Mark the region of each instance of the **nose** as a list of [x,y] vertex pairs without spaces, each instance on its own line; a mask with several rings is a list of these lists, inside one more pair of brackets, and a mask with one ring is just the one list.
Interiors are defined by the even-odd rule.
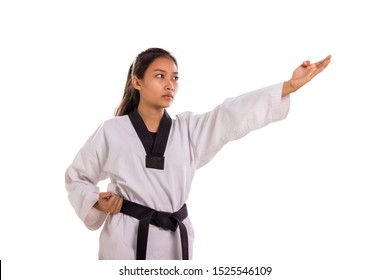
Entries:
[[174,91],[174,86],[172,81],[170,80],[168,80],[167,85],[166,83],[165,89],[169,91]]

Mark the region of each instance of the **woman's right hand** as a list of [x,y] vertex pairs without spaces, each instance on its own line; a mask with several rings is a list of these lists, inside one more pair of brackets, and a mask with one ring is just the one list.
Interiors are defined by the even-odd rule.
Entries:
[[95,203],[94,207],[99,210],[105,212],[116,214],[120,212],[123,202],[123,198],[110,192],[103,192],[99,193],[99,200]]

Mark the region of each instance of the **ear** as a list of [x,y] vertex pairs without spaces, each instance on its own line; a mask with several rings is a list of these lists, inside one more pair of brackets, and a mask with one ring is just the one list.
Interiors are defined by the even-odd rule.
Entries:
[[139,81],[138,77],[134,76],[132,76],[132,86],[136,89],[140,91],[141,90],[140,79]]

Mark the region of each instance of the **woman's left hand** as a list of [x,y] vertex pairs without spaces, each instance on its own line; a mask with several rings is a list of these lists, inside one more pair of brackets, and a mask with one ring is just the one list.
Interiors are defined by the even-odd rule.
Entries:
[[314,78],[318,74],[324,70],[329,64],[331,61],[331,55],[329,55],[324,59],[315,63],[310,63],[310,61],[305,61],[297,68],[295,70],[290,80],[285,82],[283,86],[283,91],[282,95],[285,96],[291,93],[296,91]]

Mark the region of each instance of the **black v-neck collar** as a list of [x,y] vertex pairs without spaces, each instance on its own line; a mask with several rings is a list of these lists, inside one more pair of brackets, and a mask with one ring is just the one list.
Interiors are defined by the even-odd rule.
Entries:
[[164,155],[167,144],[170,131],[172,124],[172,120],[166,110],[164,110],[164,113],[160,121],[159,125],[155,139],[154,139],[153,135],[149,132],[142,118],[139,114],[137,110],[133,110],[129,115],[130,120],[136,130],[137,134],[143,145],[146,153],[145,166],[146,168],[150,168],[164,170]]

